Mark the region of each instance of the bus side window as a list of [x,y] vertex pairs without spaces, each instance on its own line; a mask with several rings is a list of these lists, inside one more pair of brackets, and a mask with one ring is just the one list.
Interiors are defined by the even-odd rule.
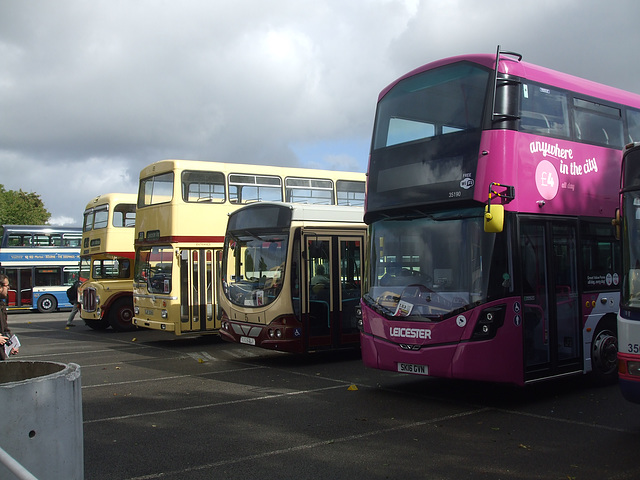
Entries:
[[633,110],[629,110],[626,112],[627,120],[628,131],[627,138],[627,143],[630,143],[640,141],[640,111]]
[[336,185],[337,205],[364,206],[365,192],[365,182],[350,181],[344,180],[337,180]]
[[546,86],[531,84],[522,84],[522,91],[520,121],[519,127],[522,131],[565,138],[569,136],[568,105],[566,94],[550,88]]
[[623,147],[623,137],[621,112],[619,108],[600,104],[576,98],[574,98],[574,112],[576,136],[580,141],[619,148]]
[[225,201],[225,178],[223,172],[189,171],[185,171],[182,175],[182,189],[184,202],[200,202],[221,203]]

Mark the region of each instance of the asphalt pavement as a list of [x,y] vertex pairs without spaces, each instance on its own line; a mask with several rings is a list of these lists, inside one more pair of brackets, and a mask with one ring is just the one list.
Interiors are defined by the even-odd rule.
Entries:
[[144,330],[122,332],[90,330],[78,317],[73,328],[65,328],[67,311],[50,314],[10,313],[10,325],[22,343],[19,359],[79,364],[81,368],[85,475],[86,480],[199,479],[416,479],[640,479],[640,406],[625,402],[615,385],[596,387],[583,376],[526,388],[418,377],[364,368],[358,351],[292,355],[222,342],[218,337],[176,337],[169,333]]

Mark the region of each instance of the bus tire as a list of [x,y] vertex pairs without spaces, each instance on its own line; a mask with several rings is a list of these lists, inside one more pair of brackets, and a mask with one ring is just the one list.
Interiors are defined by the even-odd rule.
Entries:
[[617,381],[617,338],[616,319],[613,317],[605,317],[599,322],[592,339],[591,348],[592,376],[594,380],[597,384],[609,384]]
[[54,312],[57,308],[57,301],[55,297],[51,295],[44,295],[38,298],[37,304],[37,308],[40,313],[50,313]]
[[110,309],[108,316],[111,327],[116,331],[130,331],[136,328],[132,323],[133,313],[133,306],[132,299],[126,298],[120,298],[114,302]]

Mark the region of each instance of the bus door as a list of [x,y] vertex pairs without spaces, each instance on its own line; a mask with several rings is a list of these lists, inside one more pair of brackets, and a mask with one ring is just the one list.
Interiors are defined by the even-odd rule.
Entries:
[[181,332],[196,331],[213,331],[220,327],[215,321],[215,260],[220,251],[212,248],[196,248],[190,249],[186,248],[181,250],[180,275],[180,317],[181,323],[180,328]]
[[15,307],[32,307],[33,267],[27,267],[25,268],[6,268],[4,273],[9,277],[10,287],[8,294],[8,306]]
[[340,338],[339,344],[358,343],[360,334],[358,328],[356,310],[360,303],[360,299],[362,295],[362,261],[364,237],[357,237],[347,238],[341,237],[339,240],[339,265],[340,273],[339,288],[339,294],[340,308],[338,313],[340,318],[340,328],[339,332]]
[[307,257],[306,310],[306,329],[309,348],[324,347],[335,348],[348,343],[354,343],[359,340],[355,312],[361,293],[362,237],[352,237],[326,236],[328,237],[308,236],[306,240]]
[[577,229],[576,222],[571,220],[548,221],[520,220],[520,250],[521,254],[524,356],[525,381],[581,370],[580,355],[580,322],[577,265]]

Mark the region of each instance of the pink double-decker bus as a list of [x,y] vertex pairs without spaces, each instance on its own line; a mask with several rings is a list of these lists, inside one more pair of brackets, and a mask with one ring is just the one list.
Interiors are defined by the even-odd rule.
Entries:
[[620,188],[620,210],[617,216],[622,252],[621,298],[618,325],[619,340],[618,347],[619,382],[622,394],[628,400],[635,403],[640,403],[640,143],[636,142],[628,144],[625,149],[622,162],[622,170]]
[[362,301],[361,342],[363,361],[369,367],[421,375],[520,384],[588,372],[601,379],[615,378],[617,371],[616,319],[620,296],[620,253],[611,220],[617,204],[622,146],[640,138],[640,96],[523,62],[521,55],[498,49],[495,55],[466,55],[435,61],[409,72],[384,89],[379,96],[369,164],[365,221],[369,226],[367,283]]

